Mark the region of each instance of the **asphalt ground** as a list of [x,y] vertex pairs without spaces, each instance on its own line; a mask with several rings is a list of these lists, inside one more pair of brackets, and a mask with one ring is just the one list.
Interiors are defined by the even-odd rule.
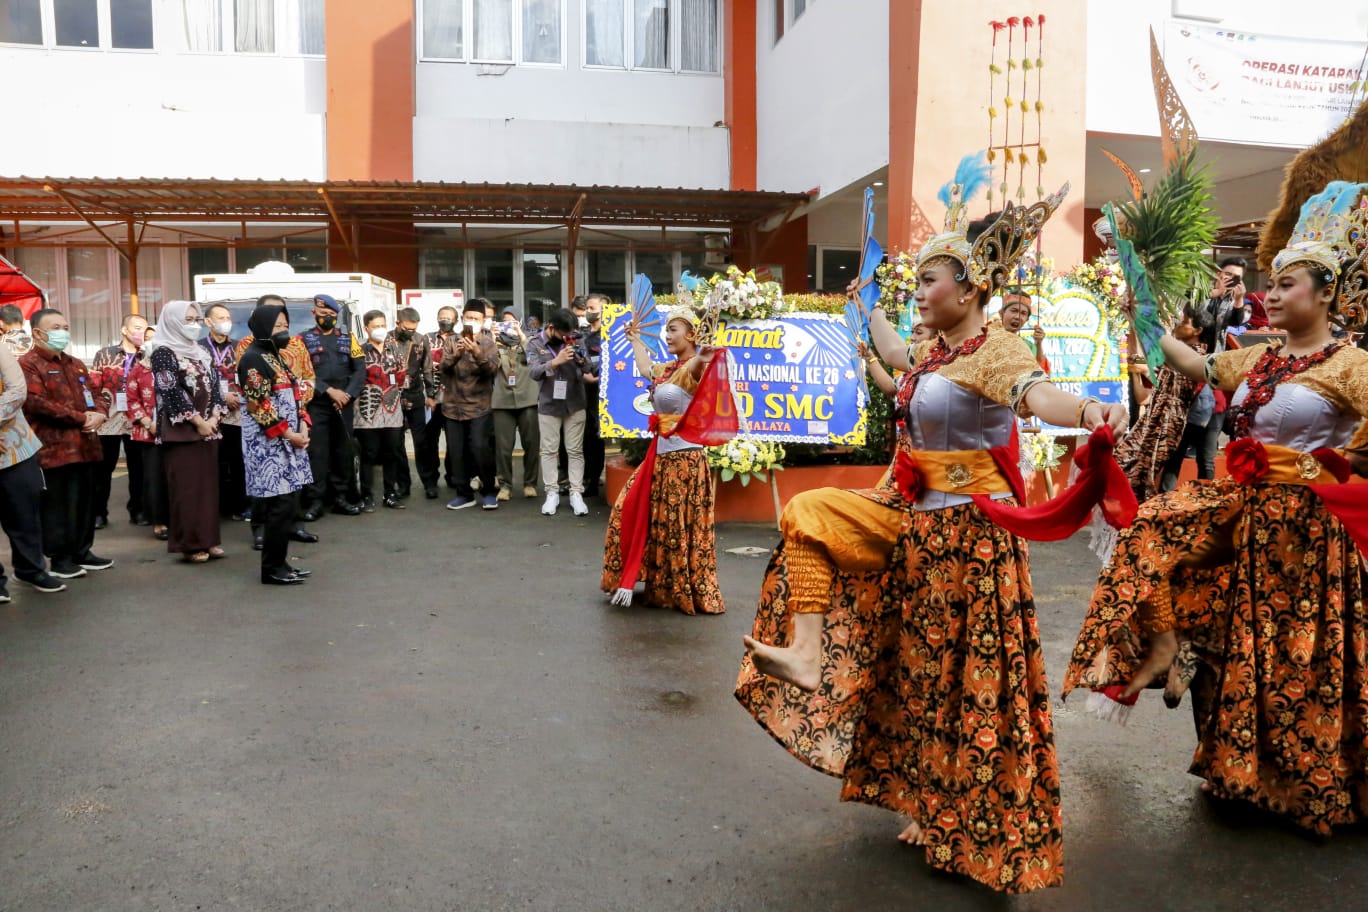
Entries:
[[[320,520],[321,544],[291,549],[315,577],[296,590],[262,587],[246,524],[225,524],[227,559],[200,566],[181,564],[147,533],[120,520],[97,536],[97,551],[118,563],[47,597],[13,584],[14,602],[0,607],[0,910],[34,910],[633,910],[1299,910],[1365,908],[1368,873],[1363,832],[1344,832],[1322,845],[1271,819],[1219,806],[1201,796],[1186,768],[1194,742],[1187,706],[1170,712],[1150,693],[1123,729],[1082,715],[1080,701],[1055,706],[1065,817],[1066,884],[1061,888],[1013,899],[927,868],[920,852],[894,840],[901,823],[885,811],[837,802],[837,782],[790,759],[735,703],[731,691],[765,561],[725,549],[773,546],[777,533],[762,526],[722,526],[717,539],[727,615],[707,618],[608,605],[597,590],[607,506],[595,501],[589,517],[539,515],[540,501],[518,499],[494,512],[452,511],[420,498],[406,510]],[[1051,682],[1057,686],[1098,566],[1080,538],[1033,549],[1034,578]]]

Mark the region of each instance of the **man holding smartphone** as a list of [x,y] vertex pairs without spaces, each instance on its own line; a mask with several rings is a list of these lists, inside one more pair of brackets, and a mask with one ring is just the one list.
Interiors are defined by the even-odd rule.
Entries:
[[1246,289],[1243,280],[1246,264],[1241,257],[1228,257],[1220,262],[1220,271],[1217,275],[1211,295],[1202,305],[1189,309],[1193,325],[1198,331],[1198,341],[1208,354],[1220,353],[1226,349],[1226,334],[1230,328],[1243,326],[1248,318],[1244,303]]
[[480,479],[480,504],[484,510],[495,510],[498,506],[494,467],[492,397],[494,381],[499,369],[499,358],[494,338],[484,330],[487,302],[479,297],[466,302],[459,332],[445,340],[439,370],[443,388],[442,411],[448,426],[448,448],[454,456],[456,497],[447,504],[448,509],[457,510],[476,505],[476,497],[470,481],[473,476]]

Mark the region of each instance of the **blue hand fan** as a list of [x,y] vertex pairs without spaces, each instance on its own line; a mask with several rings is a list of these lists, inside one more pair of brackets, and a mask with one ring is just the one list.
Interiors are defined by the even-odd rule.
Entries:
[[1109,202],[1102,207],[1111,228],[1119,263],[1136,301],[1136,310],[1133,322],[1135,333],[1150,369],[1152,377],[1156,377],[1159,369],[1166,361],[1159,341],[1166,331],[1160,321],[1158,302],[1149,281],[1148,276],[1132,243],[1122,237],[1117,229],[1113,207]]
[[845,319],[855,339],[867,343],[870,339],[870,319],[874,308],[878,303],[880,295],[877,283],[873,281],[875,272],[884,257],[881,246],[873,236],[875,218],[872,188],[866,188],[863,207],[863,233],[861,261],[858,276],[860,285],[857,295],[858,300],[848,300],[845,310]]
[[665,320],[664,315],[657,306],[651,281],[643,274],[637,274],[634,278],[629,303],[634,322],[640,331],[640,337],[654,348],[660,349]]

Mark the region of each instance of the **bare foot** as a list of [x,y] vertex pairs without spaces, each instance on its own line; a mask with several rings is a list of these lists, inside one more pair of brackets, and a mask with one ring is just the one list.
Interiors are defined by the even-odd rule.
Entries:
[[1138,693],[1159,675],[1166,674],[1178,650],[1178,644],[1175,632],[1171,630],[1155,636],[1151,639],[1149,653],[1145,660],[1123,692],[1123,697],[1129,697]]
[[897,837],[899,841],[909,845],[922,846],[926,845],[926,837],[919,824],[915,821],[911,821],[905,829],[901,831]]
[[808,648],[803,648],[803,644],[782,648],[765,644],[745,635],[743,642],[757,670],[766,675],[784,681],[809,692],[815,691],[820,684],[821,676],[819,642],[814,640]]

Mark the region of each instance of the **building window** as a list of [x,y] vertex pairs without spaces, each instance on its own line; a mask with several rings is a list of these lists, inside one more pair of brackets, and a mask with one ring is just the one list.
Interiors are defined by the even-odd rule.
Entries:
[[[153,323],[164,301],[160,249],[156,247],[147,247],[139,250],[137,259],[139,312]],[[121,314],[131,312],[131,286],[129,265],[126,258],[119,256],[120,306]]]
[[151,0],[110,0],[111,46],[115,48],[134,49],[153,49],[153,20]]
[[213,275],[229,273],[229,252],[227,248],[204,248],[187,248],[186,257],[189,274],[192,280],[198,275]]
[[522,255],[523,281],[523,308],[520,316],[524,319],[530,315],[538,316],[544,323],[551,313],[563,307],[561,272],[562,254],[558,251],[525,251]]
[[616,250],[589,250],[586,255],[587,275],[588,281],[587,286],[581,285],[585,292],[595,292],[608,295],[612,301],[625,301],[628,283],[626,251]]
[[561,64],[561,13],[559,0],[521,0],[522,10],[522,61],[532,63]]
[[495,305],[497,312],[515,305],[513,258],[514,251],[510,249],[475,249],[474,254],[474,270],[473,274],[474,296],[486,298]]
[[238,52],[271,54],[275,52],[274,0],[234,0],[234,47]]
[[295,16],[296,24],[294,31],[298,38],[298,52],[303,55],[324,55],[325,51],[324,29],[325,25],[325,0],[298,0],[297,4],[287,4],[287,8]]
[[420,283],[422,288],[438,290],[465,290],[465,251],[461,249],[443,248],[424,248],[420,254]]
[[122,316],[117,311],[111,279],[110,258],[113,253],[108,247],[92,248],[70,248],[66,249],[67,303],[65,313],[72,327],[72,341],[77,357],[88,358],[98,349],[113,342],[118,336],[117,326]]
[[773,14],[774,30],[774,41],[777,43],[784,36],[786,20],[785,0],[774,0]]
[[818,278],[821,291],[833,294],[843,293],[850,280],[858,276],[860,251],[853,249],[824,248],[820,248],[820,272]]
[[[421,55],[422,59],[465,62],[561,65],[563,0],[424,0],[420,7],[422,44]],[[464,41],[467,34],[474,35],[471,43]]]
[[652,282],[654,294],[671,294],[675,293],[674,257],[673,253],[635,253],[633,274],[643,274]]
[[56,45],[60,47],[78,47],[99,48],[99,30],[97,0],[53,0],[53,9]]
[[0,6],[0,43],[8,43],[42,45],[43,41],[40,0],[11,0]]
[[793,0],[793,18],[795,22],[804,14],[809,3],[809,0]]
[[719,0],[585,0],[584,45],[585,66],[624,67],[638,69],[719,73]]
[[171,12],[178,20],[175,25],[184,50],[194,52],[218,52],[223,50],[224,18],[220,0],[183,0],[170,5]]

